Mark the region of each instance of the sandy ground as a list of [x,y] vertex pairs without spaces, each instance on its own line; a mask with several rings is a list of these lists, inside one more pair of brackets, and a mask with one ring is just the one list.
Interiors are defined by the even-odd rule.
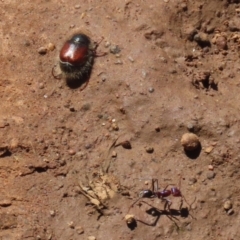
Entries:
[[[0,4],[0,95],[1,99],[0,122],[0,240],[73,240],[78,239],[101,240],[122,239],[127,240],[164,239],[219,239],[240,239],[239,189],[240,145],[239,91],[240,83],[239,51],[240,47],[240,3],[236,0],[183,1],[177,0],[137,0],[133,1],[101,0],[97,1],[37,0],[32,1],[2,0]],[[85,89],[69,87],[63,78],[57,81],[52,75],[52,67],[58,63],[59,52],[67,36],[77,29],[89,31],[93,42],[104,38],[96,51],[107,52],[106,56],[96,58],[88,85]],[[151,189],[151,178],[158,178],[160,192],[170,183],[179,188],[186,200],[180,210],[180,198],[170,196],[172,210],[164,209],[164,201],[156,198],[149,199],[130,208],[141,190]],[[189,154],[184,151],[180,141],[183,133],[194,132],[200,138],[201,150],[195,154]],[[137,224],[128,226],[123,219],[127,213],[134,215]],[[118,143],[130,141],[131,149],[126,149]],[[120,53],[110,53],[116,46],[120,49]]]

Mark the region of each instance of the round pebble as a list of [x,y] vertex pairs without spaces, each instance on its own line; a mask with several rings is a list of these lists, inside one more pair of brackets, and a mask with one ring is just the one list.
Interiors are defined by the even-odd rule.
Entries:
[[112,152],[112,157],[115,158],[117,157],[117,152],[115,151]]
[[43,55],[47,53],[47,48],[45,47],[41,47],[38,49],[38,53]]
[[12,204],[11,200],[7,199],[4,199],[0,201],[0,206],[3,207],[7,207],[12,205]]
[[224,206],[223,206],[225,210],[230,210],[232,207],[232,202],[229,200],[228,200],[224,202]]
[[187,125],[187,129],[190,131],[194,131],[194,124],[192,123],[188,123]]
[[202,44],[206,44],[206,45],[210,44],[210,42],[207,34],[202,32],[198,33],[194,36],[194,39],[197,43]]
[[67,152],[71,155],[75,155],[76,153],[77,152],[72,149],[71,149]]
[[213,165],[209,165],[208,168],[210,171],[213,171],[214,169]]
[[182,136],[181,140],[181,144],[187,152],[188,151],[192,151],[198,149],[199,145],[200,147],[200,143],[199,139],[197,135],[192,133],[186,133]]
[[60,165],[62,166],[66,165],[66,161],[64,159],[60,159],[59,162]]
[[55,211],[54,210],[50,210],[50,214],[53,218],[55,215]]
[[55,49],[55,45],[53,43],[49,43],[47,47],[48,51],[53,51]]
[[152,147],[146,147],[145,149],[147,153],[153,153],[154,152],[154,148]]
[[82,226],[78,226],[77,228],[76,226],[76,230],[79,235],[83,234],[84,232],[84,230]]
[[81,8],[81,6],[82,5],[78,4],[74,6],[76,10],[77,9]]
[[74,228],[74,224],[72,220],[71,222],[68,223],[68,225],[70,228]]
[[126,149],[131,149],[132,147],[130,142],[129,141],[125,141],[121,143],[122,147]]
[[96,237],[92,236],[90,236],[89,235],[88,240],[96,240]]
[[227,50],[228,48],[227,44],[227,40],[225,36],[221,36],[217,38],[216,41],[216,45],[219,50]]
[[110,48],[110,53],[115,54],[116,54],[120,53],[121,49],[120,50],[119,46],[115,45],[112,45]]
[[151,93],[153,93],[154,92],[154,88],[152,87],[151,87],[147,90]]
[[209,171],[207,174],[207,178],[210,180],[214,178],[216,174],[212,171]]
[[135,216],[131,214],[127,214],[125,217],[125,222],[126,220],[127,225],[131,225],[132,224],[136,221],[134,217]]
[[92,146],[92,144],[88,143],[86,145],[85,143],[85,148],[88,149],[90,149]]
[[28,47],[31,45],[30,41],[29,40],[25,40],[24,43],[25,46]]
[[118,131],[119,129],[118,125],[116,124],[118,123],[112,123],[112,128],[114,131]]

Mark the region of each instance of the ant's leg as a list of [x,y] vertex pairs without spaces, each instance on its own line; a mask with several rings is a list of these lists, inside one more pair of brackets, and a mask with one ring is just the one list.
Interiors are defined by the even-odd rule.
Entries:
[[94,56],[97,57],[101,57],[107,55],[107,52],[101,52],[97,53],[96,51],[101,42],[103,41],[104,37],[103,37],[98,41],[93,43],[95,44],[94,51]]
[[152,192],[154,192],[154,185],[155,179],[152,179]]
[[181,197],[180,206],[179,207],[179,211],[181,211],[183,204],[183,197]]
[[[152,179],[152,192],[154,192],[158,191],[158,179]],[[156,184],[155,185],[155,183],[156,183]]]
[[[170,216],[170,215],[166,215],[175,225],[179,231],[180,228],[175,220],[180,221],[175,217],[173,215]],[[175,220],[174,220],[175,219]]]
[[174,186],[173,187],[177,185],[175,184],[169,184],[164,188],[163,192],[164,191],[170,186]]
[[97,41],[94,42],[95,46],[95,49],[94,50],[98,49],[97,48],[103,40],[104,38],[105,37],[101,37],[101,39]]
[[168,210],[171,211],[170,207],[172,203],[169,199],[165,198],[162,199],[165,201],[164,210],[166,211],[167,206],[168,208]]
[[140,199],[141,199],[143,198],[139,197],[138,199],[131,204],[127,212],[128,214],[130,210]]

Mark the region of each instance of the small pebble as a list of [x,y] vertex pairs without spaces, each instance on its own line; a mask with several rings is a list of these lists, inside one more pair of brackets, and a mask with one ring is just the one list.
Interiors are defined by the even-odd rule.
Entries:
[[89,235],[88,240],[96,240],[96,237],[92,236],[90,236]]
[[155,127],[155,131],[158,132],[160,132],[161,128],[160,130],[160,127]]
[[125,114],[126,112],[127,111],[123,108],[125,107],[120,107],[119,109],[122,114]]
[[121,50],[118,45],[112,45],[110,48],[110,53],[115,54],[121,53],[120,52]]
[[188,9],[187,2],[186,4],[185,2],[180,5],[180,6],[183,11],[187,11]]
[[229,209],[227,212],[228,215],[232,215],[234,212],[234,210],[233,209]]
[[68,226],[73,229],[74,228],[74,224],[72,220],[71,222],[68,223]]
[[116,61],[113,63],[117,65],[122,65],[123,63],[120,59]]
[[125,222],[126,220],[127,225],[131,225],[132,224],[136,221],[134,217],[135,216],[131,214],[127,214],[125,217]]
[[76,226],[76,230],[79,235],[83,234],[84,232],[84,230],[82,226],[78,226],[77,228]]
[[47,236],[47,240],[52,240],[52,234],[50,234]]
[[47,48],[45,47],[41,47],[38,49],[38,53],[43,55],[47,53]]
[[73,190],[75,193],[80,194],[81,194],[81,188],[79,186],[75,186]]
[[147,153],[153,153],[154,152],[154,148],[152,147],[146,147],[145,149]]
[[189,185],[192,185],[196,183],[197,181],[197,179],[195,178],[190,178],[189,181]]
[[111,45],[110,42],[107,41],[104,46],[107,48]]
[[219,36],[216,40],[216,45],[219,50],[227,50],[228,48],[227,44],[227,40],[225,36]]
[[230,210],[232,207],[232,202],[229,200],[228,200],[224,202],[224,206],[223,206],[225,210]]
[[30,41],[29,40],[25,40],[24,43],[25,46],[28,47],[31,45]]
[[213,171],[214,169],[213,165],[208,165],[208,170]]
[[115,158],[117,157],[117,152],[115,151],[112,152],[112,157]]
[[53,218],[55,215],[55,211],[54,210],[50,210],[50,214]]
[[216,172],[210,171],[207,173],[207,178],[210,180],[214,178],[216,174],[214,173]]
[[86,144],[85,143],[85,148],[88,149],[90,149],[92,146],[92,144],[88,144],[90,143]]
[[55,49],[55,45],[53,43],[49,43],[47,47],[48,51],[53,51]]
[[170,74],[174,74],[177,73],[176,69],[170,69],[169,72]]
[[91,104],[90,103],[86,103],[82,105],[81,110],[86,111],[90,110],[91,108]]
[[3,207],[7,207],[12,205],[12,204],[11,200],[5,199],[1,200],[0,201],[0,206]]
[[191,132],[195,131],[194,130],[194,124],[190,122],[190,123],[187,124],[187,129]]
[[19,146],[19,142],[18,139],[14,138],[12,139],[11,140],[9,146],[10,149],[15,149]]
[[209,148],[208,146],[205,150],[206,153],[210,153],[213,149],[215,147],[211,146]]
[[134,62],[134,60],[130,55],[128,58],[130,62]]
[[194,34],[194,39],[197,43],[202,44],[209,45],[210,43],[208,36],[208,34],[201,32],[197,33],[195,36]]
[[44,89],[44,83],[39,83],[39,89]]
[[186,230],[191,231],[192,230],[192,226],[193,225],[189,224],[186,226]]
[[129,141],[125,141],[121,143],[122,147],[126,149],[131,149],[132,147],[130,142]]
[[160,59],[163,63],[167,63],[167,59],[163,57],[160,57]]
[[154,92],[154,88],[152,87],[151,87],[147,90],[151,93],[153,93]]
[[72,149],[71,149],[67,152],[71,155],[75,155],[76,153],[77,152]]
[[60,159],[59,162],[61,166],[62,166],[66,165],[66,161],[64,159]]
[[81,7],[80,4],[78,4],[74,6],[76,8],[74,9],[79,9]]
[[192,133],[186,133],[182,136],[181,141],[181,143],[185,150],[188,151],[192,151],[198,149],[200,145],[200,143],[199,139],[197,135]]
[[118,131],[119,129],[118,125],[116,124],[118,123],[112,123],[112,128],[114,131]]
[[145,78],[146,78],[147,74],[148,73],[144,70],[142,70],[142,77]]

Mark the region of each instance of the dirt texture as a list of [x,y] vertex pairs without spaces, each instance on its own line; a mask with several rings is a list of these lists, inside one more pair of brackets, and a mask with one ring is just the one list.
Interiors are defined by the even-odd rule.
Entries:
[[[0,0],[0,95],[1,99],[0,120],[0,240],[74,240],[78,239],[99,240],[111,239],[134,240],[161,239],[204,240],[209,239],[240,240],[240,189],[239,185],[240,149],[240,68],[239,62],[240,40],[240,1],[235,0],[136,0],[130,1],[110,0],[88,1],[69,0]],[[58,57],[65,40],[77,29],[89,32],[93,42],[101,42],[96,53],[109,53],[101,57],[96,57],[89,81],[75,88],[68,85],[64,78],[55,79],[52,73],[59,74]],[[165,208],[166,200],[156,197],[146,198],[134,204],[142,190],[151,189],[152,179],[158,179],[159,188],[153,191],[160,193],[166,188],[177,187],[184,197],[175,197],[171,194],[166,198],[173,203]],[[197,136],[188,145],[197,149],[186,150],[181,144],[181,137],[187,133],[193,133]]]

